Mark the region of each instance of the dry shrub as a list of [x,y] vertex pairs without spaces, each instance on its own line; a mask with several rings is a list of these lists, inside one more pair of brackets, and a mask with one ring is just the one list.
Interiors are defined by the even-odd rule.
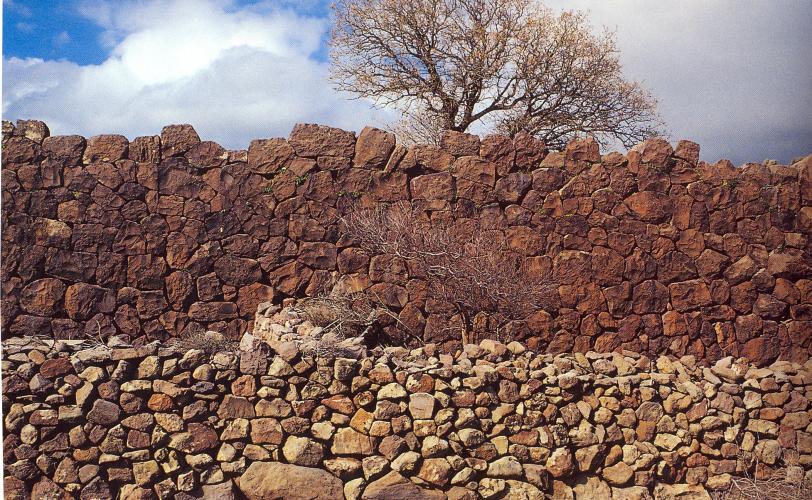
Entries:
[[336,293],[332,294],[303,299],[296,305],[295,310],[301,314],[303,318],[309,321],[315,326],[320,327],[324,333],[332,332],[336,338],[343,340],[347,338],[363,336],[368,329],[374,324],[377,318],[377,312],[367,297],[362,294],[351,294]]
[[463,342],[468,342],[474,326],[483,324],[481,312],[487,314],[487,329],[496,333],[510,322],[524,319],[529,314],[540,309],[550,309],[550,300],[554,300],[556,287],[548,273],[541,274],[530,272],[523,266],[524,258],[511,248],[501,231],[490,229],[478,215],[462,220],[451,217],[429,219],[426,213],[407,201],[390,205],[379,205],[374,208],[353,211],[341,220],[345,234],[369,255],[381,255],[403,260],[408,267],[411,276],[426,280],[429,297],[450,307],[449,316],[456,316]]
[[220,352],[235,352],[239,350],[239,341],[228,339],[219,332],[195,330],[188,333],[185,331],[181,336],[170,339],[169,343],[181,352],[192,350],[200,350],[208,354],[214,354]]
[[756,479],[749,476],[733,478],[729,489],[720,496],[720,500],[812,500],[812,492],[804,486],[802,476],[799,481],[788,477],[786,468],[776,470],[769,479]]

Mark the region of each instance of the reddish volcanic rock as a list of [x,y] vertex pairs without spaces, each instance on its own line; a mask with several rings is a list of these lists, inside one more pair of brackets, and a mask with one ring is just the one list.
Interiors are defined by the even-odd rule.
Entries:
[[335,156],[352,158],[355,147],[355,133],[326,126],[311,124],[296,124],[287,140],[299,156],[314,158],[318,156]]
[[644,191],[633,194],[623,201],[635,215],[645,222],[662,222],[671,215],[671,200],[668,196],[648,191]]
[[231,302],[195,302],[189,307],[188,314],[191,319],[197,321],[212,322],[236,318],[238,315],[238,309],[236,304]]
[[441,138],[440,148],[444,151],[455,156],[478,156],[480,148],[480,140],[478,136],[471,134],[449,130],[445,130]]
[[180,155],[188,151],[194,146],[200,143],[200,139],[194,128],[188,124],[180,124],[178,125],[170,125],[163,128],[160,136],[161,150],[161,154],[164,159],[177,155]]
[[121,135],[100,135],[89,138],[87,142],[82,159],[84,164],[88,164],[96,162],[114,162],[118,160],[126,158],[129,144],[127,138]]
[[44,278],[32,282],[22,289],[20,293],[20,304],[23,310],[35,315],[46,316],[53,316],[57,315],[63,310],[64,296],[66,288],[64,284],[59,280],[54,278]]
[[360,133],[356,142],[353,160],[353,165],[359,168],[380,169],[385,166],[391,154],[395,147],[396,139],[394,134],[378,129],[370,127],[365,127]]
[[252,172],[263,174],[269,174],[277,172],[288,164],[291,159],[295,156],[295,152],[288,142],[280,138],[264,139],[251,141],[248,151],[248,166]]
[[42,143],[42,151],[48,157],[63,165],[77,165],[81,163],[86,142],[83,137],[76,135],[71,135],[67,136],[53,136],[45,138]]
[[83,283],[78,283],[68,287],[65,293],[64,306],[67,313],[70,318],[76,320],[83,320],[88,319],[97,313],[112,313],[115,308],[115,295],[111,290],[96,286]]

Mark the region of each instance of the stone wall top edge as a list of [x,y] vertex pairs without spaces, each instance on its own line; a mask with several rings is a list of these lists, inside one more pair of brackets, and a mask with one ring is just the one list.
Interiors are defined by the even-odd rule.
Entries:
[[[296,132],[303,130],[309,131],[320,130],[324,133],[332,133],[352,137],[353,142],[357,141],[362,133],[368,130],[382,132],[395,138],[396,144],[402,146],[402,142],[396,138],[395,134],[370,126],[363,127],[361,131],[349,131],[328,125],[309,123],[295,123],[287,137],[260,137],[251,139],[245,148],[228,150],[215,141],[199,138],[192,124],[169,124],[163,127],[158,134],[138,136],[131,138],[115,133],[99,134],[85,137],[77,134],[51,135],[50,130],[44,121],[33,119],[21,119],[15,124],[8,120],[2,120],[3,136],[23,136],[40,143],[47,137],[81,137],[86,143],[92,139],[105,138],[122,138],[129,144],[139,141],[157,139],[161,148],[160,141],[163,136],[180,130],[197,137],[197,142],[204,143],[230,153],[228,163],[235,161],[247,161],[242,157],[248,152],[251,145],[263,141],[274,140],[289,143]],[[800,152],[791,162],[784,164],[767,160],[761,163],[749,162],[737,166],[725,158],[721,158],[714,162],[698,160],[699,144],[686,139],[672,141],[667,138],[655,137],[635,145],[624,154],[616,150],[599,150],[599,158],[588,163],[604,163],[621,164],[635,154],[645,155],[646,145],[662,148],[671,149],[669,157],[689,162],[698,166],[714,166],[722,168],[734,168],[737,176],[744,172],[746,167],[761,166],[793,167],[812,156],[812,151]],[[590,135],[585,138],[571,141],[565,150],[559,152],[568,156],[594,140]],[[479,135],[467,133],[449,132],[476,141],[488,139],[511,140],[499,134],[489,134]],[[444,145],[437,146],[424,144],[407,147],[428,148],[446,152],[448,148]],[[686,149],[696,155],[696,160],[686,156],[679,151]],[[476,155],[454,154],[454,156],[482,156]],[[544,168],[546,165],[538,165],[530,169]],[[612,155],[620,155],[621,159],[616,156],[612,159]]]

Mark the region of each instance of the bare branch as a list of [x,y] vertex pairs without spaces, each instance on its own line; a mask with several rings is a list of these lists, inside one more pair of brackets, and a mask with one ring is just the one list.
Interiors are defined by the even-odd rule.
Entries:
[[656,113],[656,101],[638,83],[624,80],[612,33],[594,35],[584,13],[567,11],[558,15],[530,0],[339,0],[335,6],[335,23],[331,36],[331,77],[337,89],[374,101],[377,105],[395,107],[404,112],[404,120],[395,128],[409,132],[409,138],[432,141],[445,130],[465,131],[474,123],[485,119],[499,131],[511,135],[522,131],[537,135],[554,148],[562,148],[570,139],[588,133],[602,142],[616,140],[628,146],[650,136],[662,134],[662,123]]
[[402,259],[417,276],[426,281],[431,298],[451,306],[462,321],[464,330],[470,330],[478,313],[486,312],[494,331],[510,321],[522,320],[536,310],[549,308],[546,300],[556,288],[548,276],[533,276],[522,269],[523,258],[509,248],[503,235],[498,231],[487,231],[479,220],[445,222],[441,220],[429,220],[427,215],[405,201],[392,205],[381,205],[376,208],[354,211],[341,220],[344,231],[362,249],[370,255],[386,255]]

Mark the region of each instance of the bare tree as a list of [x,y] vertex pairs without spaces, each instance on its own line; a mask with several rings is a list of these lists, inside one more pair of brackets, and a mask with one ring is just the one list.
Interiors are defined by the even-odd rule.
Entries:
[[496,331],[510,321],[521,320],[534,311],[547,308],[547,301],[556,288],[548,275],[534,275],[523,268],[523,258],[509,248],[500,230],[486,231],[478,219],[458,220],[429,220],[427,215],[408,202],[402,202],[392,205],[380,205],[374,208],[354,211],[341,220],[345,233],[370,255],[385,255],[403,259],[415,277],[425,280],[430,297],[451,306],[462,324],[461,338],[464,343],[470,340],[469,334],[480,313],[486,313],[491,327]]
[[410,130],[434,131],[445,130],[463,131],[480,121],[510,135],[523,130],[544,139],[550,147],[559,148],[576,135],[591,134],[602,142],[617,140],[628,146],[659,133],[662,125],[656,113],[656,101],[637,83],[624,80],[612,33],[593,34],[583,12],[564,12],[559,15],[531,0],[340,0],[334,5],[335,22],[331,37],[332,78],[337,89],[372,100],[381,106],[395,106],[403,112]]

